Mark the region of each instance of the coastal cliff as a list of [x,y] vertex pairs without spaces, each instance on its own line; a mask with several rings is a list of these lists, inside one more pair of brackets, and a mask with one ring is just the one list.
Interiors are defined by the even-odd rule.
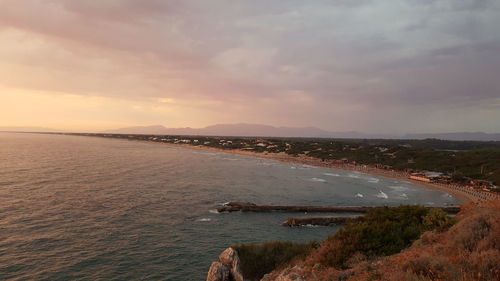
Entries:
[[356,253],[349,258],[346,263],[340,266],[331,264],[331,252],[343,248],[330,238],[324,242],[322,247],[305,259],[276,270],[263,277],[260,281],[308,281],[347,280],[351,281],[380,280],[394,281],[405,280],[418,281],[431,280],[458,281],[485,281],[500,280],[500,216],[500,200],[496,200],[477,205],[468,204],[458,216],[458,222],[445,231],[437,229],[423,233],[418,240],[414,241],[410,247],[396,254],[385,256],[369,256]]
[[[477,204],[470,203],[462,207],[462,211],[453,219],[439,209],[429,210],[415,206],[406,206],[382,209],[376,212],[368,213],[366,217],[350,223],[342,230],[331,236],[319,246],[311,248],[305,256],[304,251],[285,262],[275,263],[273,269],[268,271],[257,279],[242,279],[246,280],[279,281],[373,280],[410,280],[481,281],[500,280],[500,200],[496,200]],[[261,256],[257,261],[257,268],[266,266],[269,260],[276,259],[276,248],[266,252],[259,249],[258,253],[272,253],[275,257]],[[243,267],[247,262],[248,252],[238,257],[238,264]],[[265,243],[261,248],[270,248],[273,244]],[[251,262],[256,263],[255,254]]]

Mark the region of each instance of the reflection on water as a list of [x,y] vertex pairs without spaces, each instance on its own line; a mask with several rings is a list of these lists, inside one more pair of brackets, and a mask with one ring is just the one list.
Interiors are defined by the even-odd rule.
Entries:
[[357,173],[307,167],[224,153],[203,152],[146,143],[88,137],[0,133],[0,279],[95,280],[203,280],[210,264],[222,250],[233,244],[277,240],[302,241],[323,239],[336,231],[336,227],[294,228],[281,227],[280,223],[292,214],[282,213],[240,213],[220,214],[214,211],[214,207],[228,201],[249,201],[261,204],[339,205],[432,204],[458,203],[457,199],[442,192],[423,189],[410,184]]

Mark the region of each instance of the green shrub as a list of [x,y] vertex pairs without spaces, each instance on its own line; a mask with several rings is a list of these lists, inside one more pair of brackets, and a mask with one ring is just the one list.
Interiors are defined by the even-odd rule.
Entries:
[[450,217],[443,211],[439,209],[431,209],[419,206],[400,206],[398,207],[385,207],[377,208],[367,213],[367,215],[359,218],[349,224],[334,235],[329,237],[323,244],[321,248],[313,254],[313,260],[325,266],[331,266],[339,268],[346,268],[348,260],[356,253],[360,253],[368,257],[391,255],[399,252],[410,245],[414,240],[418,239],[423,232],[430,230],[444,230],[449,227],[454,223],[454,219]]
[[234,246],[233,247],[237,252],[240,259],[242,272],[245,277],[250,280],[259,280],[264,275],[279,267],[287,264],[295,260],[306,257],[312,250],[319,247],[319,243],[314,241],[306,244],[287,242],[268,242],[261,244],[250,244]]

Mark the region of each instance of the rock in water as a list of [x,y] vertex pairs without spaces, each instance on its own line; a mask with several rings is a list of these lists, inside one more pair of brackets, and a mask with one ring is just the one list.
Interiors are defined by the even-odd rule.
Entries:
[[244,281],[244,279],[240,269],[240,260],[236,251],[232,248],[228,248],[222,252],[219,257],[220,262],[213,262],[211,266],[207,275],[207,281]]
[[230,276],[230,269],[227,265],[223,264],[220,262],[212,262],[211,266],[207,275],[207,281],[232,281],[231,277]]

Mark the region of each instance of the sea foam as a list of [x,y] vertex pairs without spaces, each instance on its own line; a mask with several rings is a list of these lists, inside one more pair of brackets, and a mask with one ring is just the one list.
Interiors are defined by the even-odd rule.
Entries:
[[375,196],[379,198],[388,199],[388,198],[387,194],[382,191],[379,191],[379,193],[375,195]]
[[407,194],[403,193],[402,194],[401,193],[399,197],[402,199],[407,200],[408,198]]
[[389,188],[396,191],[404,191],[409,189],[408,187],[402,186],[388,186],[388,188]]
[[323,175],[335,177],[339,177],[340,175],[339,174],[331,173],[323,173]]
[[326,180],[319,178],[313,177],[315,178],[311,178],[312,181],[319,182],[326,182]]

